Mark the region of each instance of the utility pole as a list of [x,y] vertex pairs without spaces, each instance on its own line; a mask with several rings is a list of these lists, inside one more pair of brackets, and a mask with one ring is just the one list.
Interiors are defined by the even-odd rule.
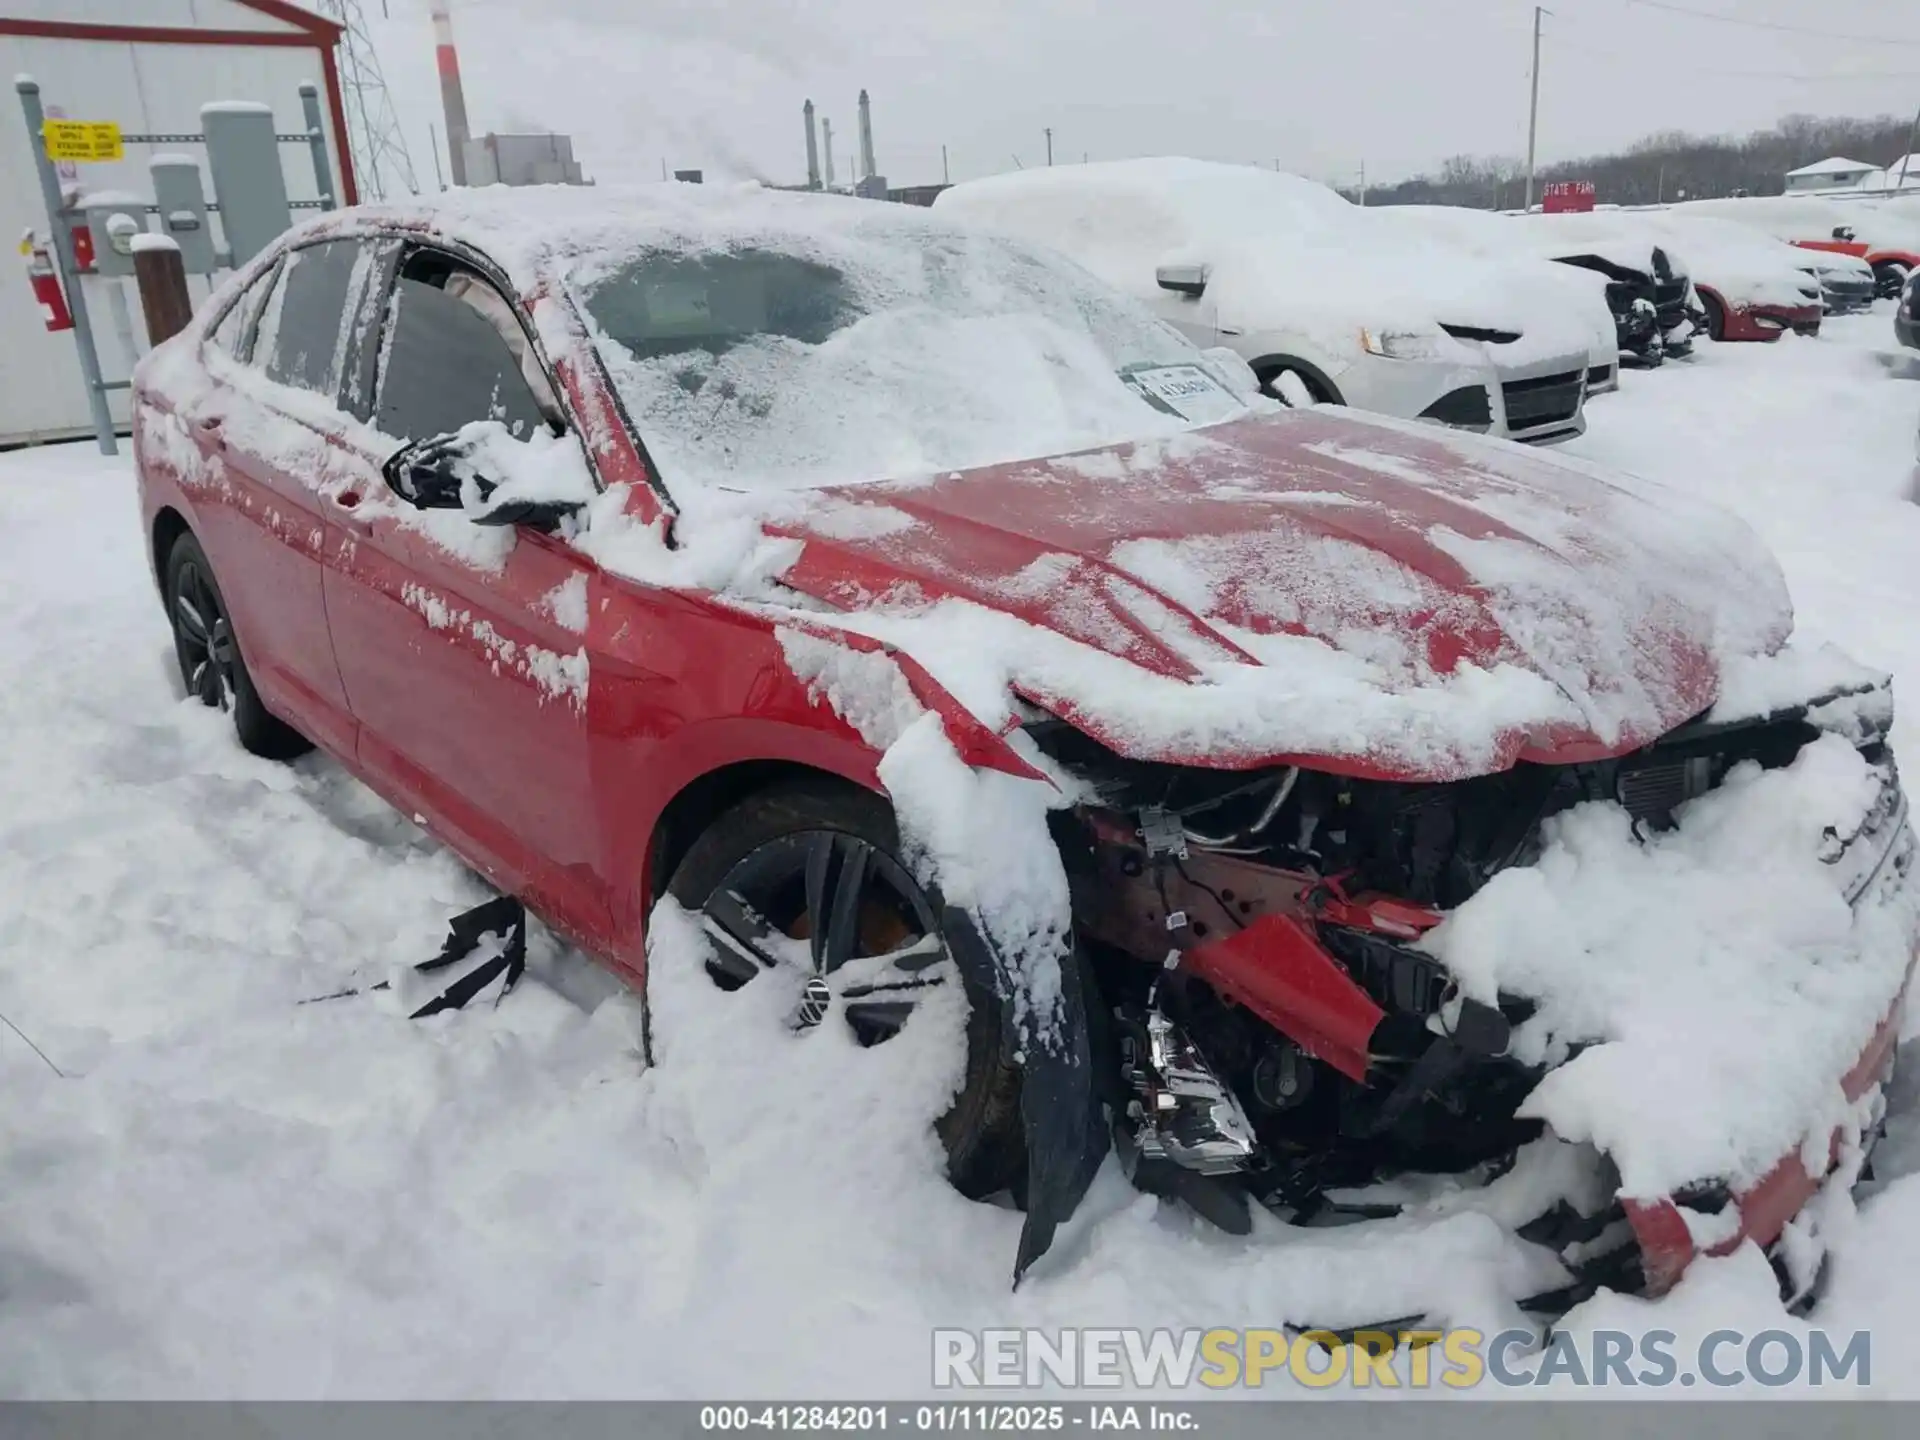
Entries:
[[1524,213],[1531,211],[1534,197],[1540,56],[1541,24],[1542,17],[1546,12],[1536,4],[1534,11],[1530,113]]
[[1047,164],[1050,168],[1053,163],[1053,148],[1052,144],[1053,132],[1052,127],[1046,127],[1045,131],[1046,141]]
[[943,142],[942,150],[943,184],[950,184],[950,178],[948,158],[948,146]]
[[1359,204],[1362,209],[1366,206],[1367,186],[1365,161],[1361,161],[1359,173]]

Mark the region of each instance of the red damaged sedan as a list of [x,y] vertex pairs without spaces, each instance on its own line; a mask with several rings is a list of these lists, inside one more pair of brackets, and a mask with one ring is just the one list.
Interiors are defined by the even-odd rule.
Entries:
[[641,992],[662,967],[791,992],[791,1043],[842,1024],[864,1045],[935,1043],[915,1014],[931,986],[960,986],[970,1006],[952,1106],[936,1125],[958,1188],[1025,1206],[1024,1271],[1112,1153],[1137,1185],[1239,1232],[1262,1210],[1304,1224],[1396,1213],[1414,1176],[1492,1190],[1555,1154],[1581,1171],[1512,1221],[1560,1267],[1538,1308],[1559,1311],[1601,1286],[1667,1288],[1695,1252],[1771,1246],[1793,1292],[1813,1283],[1805,1201],[1864,1166],[1913,958],[1912,839],[1890,751],[1888,683],[1833,652],[1798,648],[1779,569],[1740,522],[1670,492],[1474,436],[1266,400],[1230,352],[1200,350],[1066,261],[905,207],[726,187],[476,193],[334,215],[292,233],[238,276],[137,374],[135,439],[145,527],[184,682],[264,756],[321,749]]

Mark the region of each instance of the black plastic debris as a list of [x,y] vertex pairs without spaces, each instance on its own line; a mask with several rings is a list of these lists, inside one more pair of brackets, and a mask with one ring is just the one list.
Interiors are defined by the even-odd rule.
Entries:
[[[524,906],[512,896],[499,896],[454,917],[449,923],[449,933],[439,955],[415,965],[416,973],[427,974],[443,970],[473,956],[489,939],[498,943],[498,952],[461,976],[410,1014],[410,1018],[419,1019],[451,1009],[460,1009],[505,974],[499,999],[511,992],[526,970],[526,923]],[[384,981],[369,987],[355,987],[303,1000],[302,1004],[318,1003],[392,988]]]

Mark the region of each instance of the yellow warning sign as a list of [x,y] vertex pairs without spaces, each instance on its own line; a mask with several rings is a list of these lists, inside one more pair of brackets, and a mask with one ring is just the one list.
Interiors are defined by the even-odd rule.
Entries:
[[49,159],[55,162],[92,162],[120,160],[124,158],[124,148],[120,128],[116,123],[61,120],[46,120],[43,127],[43,135]]

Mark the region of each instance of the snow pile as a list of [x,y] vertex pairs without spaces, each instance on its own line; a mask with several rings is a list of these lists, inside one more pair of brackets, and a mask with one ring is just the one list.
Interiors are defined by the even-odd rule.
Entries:
[[1827,1136],[1849,1108],[1839,1086],[1901,990],[1913,952],[1920,901],[1890,869],[1885,884],[1851,909],[1836,867],[1821,862],[1822,849],[1859,829],[1888,780],[1838,735],[1811,742],[1784,770],[1737,766],[1718,789],[1684,807],[1674,832],[1637,835],[1627,812],[1612,803],[1587,804],[1550,821],[1539,862],[1500,873],[1428,938],[1467,996],[1491,1003],[1503,992],[1535,999],[1539,1008],[1514,1034],[1513,1053],[1527,1063],[1555,1066],[1522,1107],[1567,1140],[1591,1142],[1615,1159],[1625,1195],[1650,1198],[1703,1179],[1750,1185],[1803,1143],[1823,1152]]

